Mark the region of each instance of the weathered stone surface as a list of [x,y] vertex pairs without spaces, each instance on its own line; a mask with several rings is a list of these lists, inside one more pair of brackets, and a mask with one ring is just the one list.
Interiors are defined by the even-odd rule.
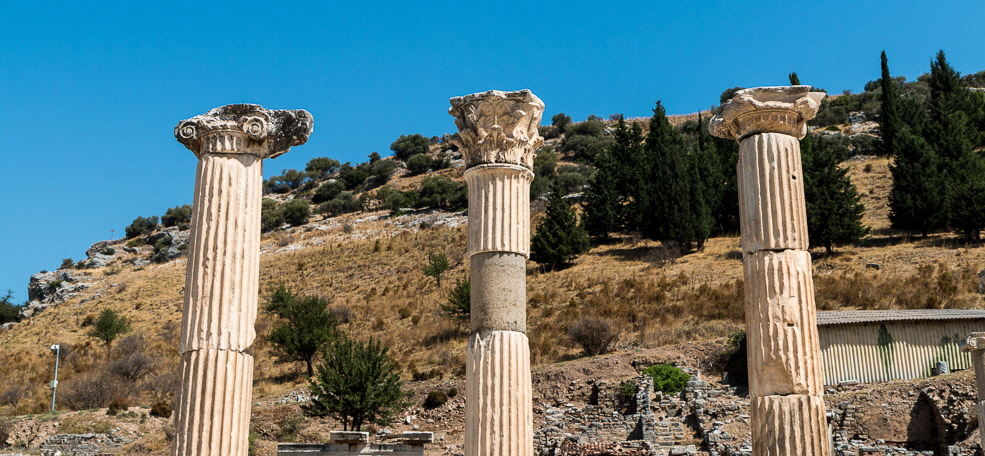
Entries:
[[544,103],[528,90],[508,92],[494,90],[452,98],[449,113],[456,118],[455,122],[460,132],[460,145],[468,167],[484,164],[497,163],[513,164],[533,169],[534,151],[544,142],[538,131],[544,109]]
[[473,255],[485,252],[513,252],[529,257],[530,230],[529,221],[529,188],[534,176],[530,170],[516,165],[485,164],[475,166],[466,170],[464,177],[468,185],[469,199],[469,217],[468,254]]
[[985,448],[985,414],[985,378],[985,332],[976,332],[970,334],[961,345],[961,350],[965,352],[970,352],[975,371],[977,395],[976,408],[979,424],[980,444]]
[[182,381],[176,402],[175,424],[177,437],[173,455],[247,455],[253,372],[253,356],[229,350],[203,349],[187,352],[182,355],[179,369]]
[[[516,283],[525,283],[525,271],[526,260],[524,256],[514,253],[487,252],[473,255],[470,259],[470,269],[473,273],[470,280],[471,312],[470,324],[472,333],[484,336],[493,331],[507,331],[526,332],[526,291],[525,287],[518,287]],[[478,275],[475,271],[482,271]]]
[[713,117],[709,124],[709,132],[716,136],[733,139],[740,141],[749,136],[761,133],[781,133],[800,139],[806,135],[806,122],[815,117],[822,99],[827,95],[822,92],[810,92],[811,86],[800,85],[798,86],[781,86],[749,88],[736,92],[733,98],[726,102],[721,113]]
[[262,176],[261,160],[285,154],[291,146],[303,144],[311,133],[313,122],[310,114],[303,110],[266,110],[258,105],[238,104],[216,108],[203,115],[180,122],[175,129],[175,137],[199,157],[194,195],[181,334],[179,343],[181,380],[175,417],[177,436],[173,454],[177,456],[243,456],[247,454],[252,385],[253,358],[244,353],[254,342],[259,278],[259,258]]
[[739,91],[710,122],[709,131],[715,135],[740,141],[738,172],[740,199],[740,221],[745,274],[746,314],[750,393],[752,404],[752,453],[757,456],[829,456],[832,449],[826,431],[819,347],[808,244],[799,139],[806,135],[806,122],[814,117],[825,94],[810,91],[809,86],[751,88]]
[[748,358],[750,395],[755,396],[798,394],[820,394],[823,388],[818,335],[816,329],[816,313],[809,252],[798,250],[762,251],[744,256],[744,269]]
[[485,337],[473,334],[469,341],[466,365],[466,455],[499,456],[533,455],[533,434],[532,397],[528,339],[524,333],[508,331],[496,331]]
[[790,135],[775,133],[765,133],[749,137],[740,144],[738,168],[740,223],[742,251],[747,253],[763,250],[794,249],[806,250],[809,244],[799,142]]
[[752,432],[753,452],[756,456],[777,456],[798,455],[831,456],[831,451],[825,417],[825,405],[821,396],[809,395],[791,395],[787,396],[767,396],[751,398],[750,419],[750,427]]
[[174,129],[175,138],[200,158],[206,154],[248,154],[261,158],[274,158],[285,153],[293,146],[304,144],[312,132],[313,126],[313,117],[306,110],[268,110],[257,104],[233,104],[212,109],[207,113],[180,122]]

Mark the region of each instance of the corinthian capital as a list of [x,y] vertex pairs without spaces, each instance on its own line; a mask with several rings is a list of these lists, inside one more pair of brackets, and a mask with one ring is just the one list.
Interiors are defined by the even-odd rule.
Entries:
[[529,169],[533,168],[534,151],[544,142],[538,131],[544,109],[544,103],[530,91],[526,90],[506,92],[496,90],[452,98],[449,113],[455,117],[455,123],[459,130],[461,138],[458,142],[463,153],[467,167],[493,163],[503,163],[523,166]]
[[285,153],[293,146],[304,144],[313,130],[313,118],[306,110],[268,110],[257,104],[233,104],[212,109],[207,113],[179,122],[174,131],[176,139],[199,157],[205,154],[249,154],[264,158],[274,158]]
[[810,92],[810,85],[758,87],[738,91],[732,99],[726,102],[721,113],[712,118],[709,125],[709,132],[716,136],[738,140],[758,133],[780,133],[790,135],[800,139],[806,135],[806,122],[814,118],[819,108],[821,100],[826,96],[823,92]]

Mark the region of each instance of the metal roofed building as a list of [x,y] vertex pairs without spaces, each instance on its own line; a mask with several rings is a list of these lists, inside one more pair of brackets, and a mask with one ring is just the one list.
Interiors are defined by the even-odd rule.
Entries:
[[872,382],[927,377],[931,376],[936,362],[945,361],[949,369],[958,370],[972,368],[970,354],[960,352],[959,342],[972,332],[985,331],[985,310],[946,309],[938,310],[819,311],[817,321],[825,386],[849,381]]

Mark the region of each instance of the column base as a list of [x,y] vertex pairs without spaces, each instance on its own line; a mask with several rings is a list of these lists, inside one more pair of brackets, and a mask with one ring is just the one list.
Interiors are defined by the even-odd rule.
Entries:
[[787,396],[773,396],[755,397],[751,399],[750,420],[753,452],[753,456],[831,456],[831,440],[826,421],[826,409],[822,397],[811,395],[789,395]]
[[178,394],[175,422],[177,433],[173,456],[246,456],[248,452],[249,423],[252,403],[253,357],[238,351],[203,349],[186,352],[182,355],[180,364],[181,388]]
[[529,345],[527,336],[523,333],[510,331],[494,331],[483,337],[475,333],[470,339],[467,353],[466,388],[466,435],[465,456],[533,456],[532,388],[531,383]]

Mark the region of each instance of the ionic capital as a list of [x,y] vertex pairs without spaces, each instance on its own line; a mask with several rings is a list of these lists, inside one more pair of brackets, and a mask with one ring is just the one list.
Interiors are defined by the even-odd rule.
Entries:
[[963,352],[972,352],[985,350],[985,332],[973,332],[966,339],[960,342],[960,347]]
[[533,168],[534,151],[544,142],[538,131],[544,109],[544,103],[530,91],[526,90],[506,92],[496,90],[452,98],[449,113],[455,117],[455,123],[459,130],[461,139],[457,141],[465,159],[467,167],[493,163],[502,163],[519,165],[529,169]]
[[725,103],[722,112],[711,119],[708,130],[712,135],[739,141],[748,136],[763,133],[782,133],[801,139],[806,135],[806,122],[814,118],[820,106],[820,102],[827,95],[822,92],[810,92],[811,85],[758,87],[738,91],[732,99]]
[[248,154],[262,158],[274,158],[285,153],[293,146],[304,144],[313,130],[313,119],[310,113],[302,109],[294,110],[268,110],[257,104],[233,104],[212,109],[207,113],[179,122],[174,131],[176,139],[199,157],[208,154]]

